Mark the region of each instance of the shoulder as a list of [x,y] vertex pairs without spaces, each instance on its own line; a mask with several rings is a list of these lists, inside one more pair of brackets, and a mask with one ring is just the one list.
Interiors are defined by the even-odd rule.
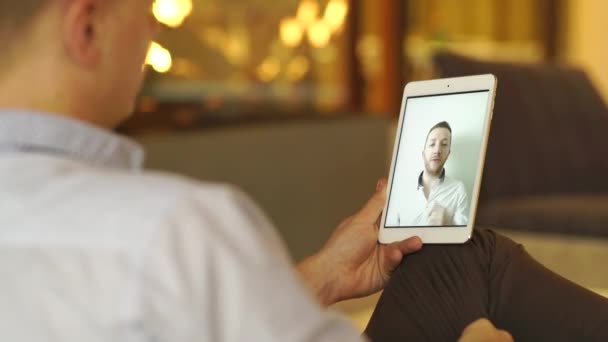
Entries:
[[53,165],[54,171],[52,176],[45,177],[45,202],[53,202],[54,210],[42,209],[53,222],[64,222],[62,230],[69,230],[84,239],[96,236],[121,245],[158,234],[160,230],[194,230],[207,236],[217,233],[242,229],[245,224],[251,229],[260,224],[270,225],[263,214],[244,192],[234,186],[222,183],[204,182],[170,173],[145,171],[135,172],[113,169],[102,168],[67,162]]
[[170,229],[196,235],[200,238],[221,240],[233,244],[239,241],[249,241],[252,246],[260,240],[276,245],[283,245],[270,219],[248,194],[238,187],[227,183],[201,181],[171,173],[152,171],[126,174],[111,172],[105,176],[105,183],[99,186],[113,189],[120,198],[119,203],[113,203],[114,207],[130,207],[130,213],[121,212],[127,216],[139,220],[143,217],[151,217],[155,222],[150,222],[150,226],[161,225],[160,229]]
[[446,176],[444,182],[445,185],[458,192],[466,193],[466,189],[464,184],[462,181],[449,177]]
[[131,206],[144,206],[164,203],[168,204],[186,198],[201,198],[206,196],[220,200],[243,192],[232,185],[224,183],[203,181],[191,178],[175,173],[151,170],[127,170],[84,165],[76,163],[70,175],[75,181],[81,181],[87,188],[88,194],[101,196],[105,193],[115,194],[116,202],[122,202],[136,197],[144,199],[137,202],[131,202]]
[[[117,208],[126,207],[133,213],[137,213],[155,216],[168,210],[177,205],[183,205],[189,202],[194,203],[199,207],[215,207],[232,203],[246,197],[243,192],[234,186],[228,184],[208,182],[203,182],[175,174],[151,171],[133,172],[126,172],[118,170],[98,169],[91,168],[82,170],[73,174],[74,182],[81,185],[82,189],[86,189],[86,195],[91,201],[95,201],[99,205]],[[109,202],[107,198],[113,198]]]

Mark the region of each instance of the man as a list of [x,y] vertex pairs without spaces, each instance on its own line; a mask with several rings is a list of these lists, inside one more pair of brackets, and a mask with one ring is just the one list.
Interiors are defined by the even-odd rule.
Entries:
[[[300,278],[324,307],[339,300],[367,295],[383,288],[404,255],[421,249],[421,241],[415,238],[386,246],[377,245],[377,220],[385,199],[385,184],[381,184],[364,208],[341,224],[322,250],[299,264],[295,273],[274,228],[254,204],[238,191],[226,185],[201,183],[169,175],[141,171],[143,152],[136,144],[109,131],[129,115],[142,80],[141,65],[158,26],[151,12],[152,0],[0,0],[0,40],[3,50],[0,72],[0,254],[0,334],[5,341],[356,341],[361,338],[346,322],[322,310],[300,283]],[[485,320],[472,325],[463,338],[474,340],[476,335],[505,337]]]
[[444,167],[451,153],[452,135],[452,129],[448,122],[443,121],[434,125],[428,132],[422,154],[424,169],[417,178],[416,195],[407,203],[408,211],[398,213],[398,225],[425,226],[462,226],[468,224],[468,202],[465,188],[462,182],[446,176],[446,171]]

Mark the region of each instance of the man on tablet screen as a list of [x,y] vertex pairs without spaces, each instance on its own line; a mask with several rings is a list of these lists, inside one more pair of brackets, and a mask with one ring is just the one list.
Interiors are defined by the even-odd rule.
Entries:
[[413,218],[398,217],[401,226],[459,226],[468,224],[468,203],[466,191],[463,182],[447,177],[444,166],[451,152],[452,130],[448,122],[442,121],[433,126],[428,133],[422,153],[424,164],[424,169],[419,175],[416,186],[417,193],[413,198],[413,203],[408,203],[409,206],[413,206]]

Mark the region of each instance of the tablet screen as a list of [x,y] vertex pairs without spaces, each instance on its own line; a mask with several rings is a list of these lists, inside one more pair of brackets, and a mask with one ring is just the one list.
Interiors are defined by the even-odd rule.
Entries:
[[477,172],[481,153],[487,106],[490,94],[489,90],[482,90],[436,95],[413,96],[406,99],[402,125],[396,155],[385,220],[385,227],[390,228],[425,227],[466,227],[469,220],[474,185],[479,176]]

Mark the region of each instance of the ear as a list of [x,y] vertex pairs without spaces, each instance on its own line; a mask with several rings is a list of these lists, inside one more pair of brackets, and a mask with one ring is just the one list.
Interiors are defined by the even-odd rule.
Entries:
[[96,21],[96,17],[98,10],[98,0],[71,0],[66,5],[66,13],[63,26],[64,32],[63,36],[64,40],[64,44],[70,57],[78,64],[88,68],[96,66],[99,62],[101,57],[101,49],[99,39],[98,24]]

